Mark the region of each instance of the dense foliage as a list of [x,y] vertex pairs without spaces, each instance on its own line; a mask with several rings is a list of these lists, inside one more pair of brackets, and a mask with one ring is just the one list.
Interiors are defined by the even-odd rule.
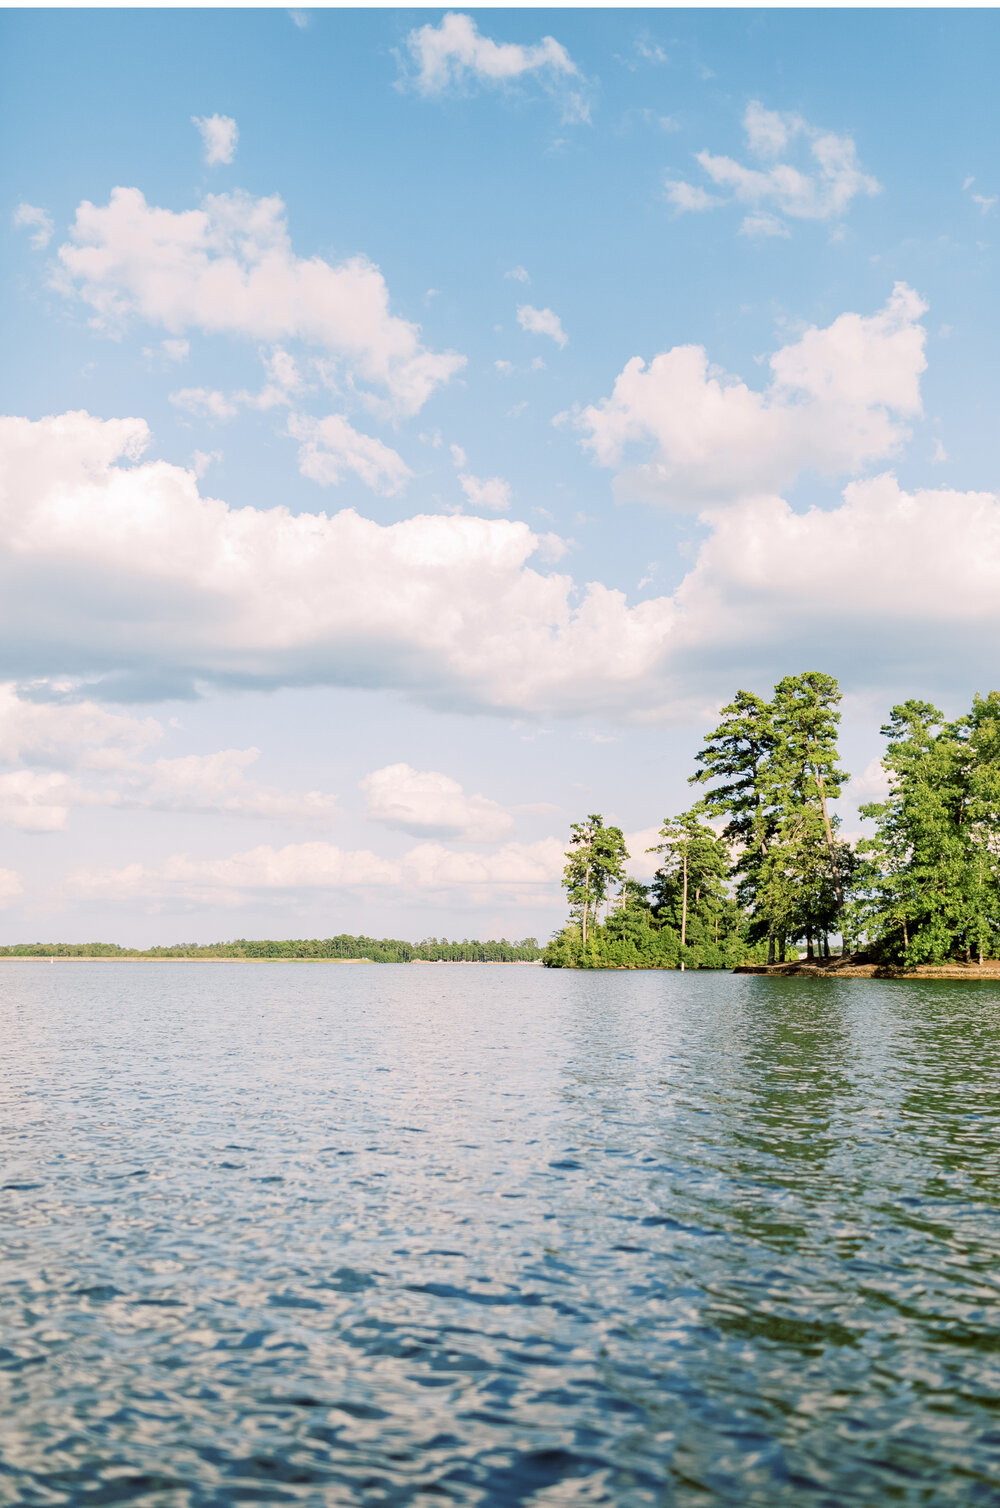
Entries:
[[969,713],[949,723],[931,704],[914,700],[894,707],[883,733],[890,745],[882,764],[890,785],[886,800],[861,807],[862,815],[876,824],[876,834],[858,843],[857,891],[852,910],[856,929],[864,932],[875,955],[909,964],[937,963],[954,958],[980,961],[1000,953],[1000,693],[994,691],[984,698],[977,695]]
[[830,810],[848,776],[838,766],[837,739],[840,694],[835,678],[812,672],[780,680],[769,702],[742,690],[722,711],[719,726],[706,738],[690,782],[707,787],[703,798],[690,809],[664,821],[654,850],[663,857],[649,887],[624,877],[627,854],[622,833],[595,813],[573,828],[565,880],[573,921],[547,947],[543,961],[553,967],[663,967],[730,968],[743,962],[784,960],[790,945],[803,939],[809,952],[829,953],[829,934],[842,928],[853,855],[837,836],[839,818]]
[[782,962],[804,942],[807,957],[829,957],[831,935],[881,961],[910,965],[984,959],[1000,952],[1000,692],[976,697],[969,713],[950,722],[931,704],[913,700],[896,707],[882,732],[890,744],[882,765],[888,784],[887,798],[859,808],[876,830],[853,847],[839,837],[840,820],[832,808],[849,776],[840,766],[837,745],[840,693],[835,679],[817,671],[779,680],[769,701],[742,689],[721,712],[719,725],[705,738],[691,782],[706,788],[699,803],[664,821],[654,850],[663,857],[650,886],[625,877],[626,849],[622,832],[595,813],[573,827],[564,879],[572,920],[547,946],[542,960],[551,967],[727,967],[750,961]]
[[417,944],[396,940],[341,935],[330,939],[280,940],[240,940],[206,945],[184,944],[142,950],[122,948],[114,944],[22,944],[0,947],[0,957],[122,958],[151,959],[189,958],[194,959],[363,960],[382,963],[439,962],[509,963],[538,961],[542,955],[535,939],[451,942],[433,937]]

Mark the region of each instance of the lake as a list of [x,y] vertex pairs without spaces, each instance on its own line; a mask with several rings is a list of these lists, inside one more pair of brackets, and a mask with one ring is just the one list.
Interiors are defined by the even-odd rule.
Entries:
[[243,1503],[333,1505],[651,1505],[816,1508],[1000,1504],[1000,987],[994,984],[790,979],[689,973],[569,973],[514,966],[8,962],[0,963],[2,1220],[0,1503],[133,1504],[172,1508]]

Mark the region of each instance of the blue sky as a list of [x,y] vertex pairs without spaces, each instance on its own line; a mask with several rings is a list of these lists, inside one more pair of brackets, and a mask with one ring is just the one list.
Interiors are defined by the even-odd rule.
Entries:
[[993,65],[1000,22],[992,11],[107,11],[3,12],[2,431],[5,612],[0,716],[1,930],[9,939],[111,937],[130,942],[363,931],[404,936],[548,933],[562,915],[557,876],[568,822],[599,809],[645,847],[662,818],[690,801],[684,778],[713,711],[740,685],[763,692],[783,673],[814,667],[839,675],[845,690],[846,830],[878,786],[879,726],[893,700],[921,694],[955,712],[996,681],[1000,507],[997,500],[996,232],[1000,186]]

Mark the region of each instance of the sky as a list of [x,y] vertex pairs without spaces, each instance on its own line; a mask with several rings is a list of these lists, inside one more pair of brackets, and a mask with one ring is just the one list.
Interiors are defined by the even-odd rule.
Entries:
[[559,881],[570,823],[594,811],[624,828],[641,878],[661,821],[691,804],[694,754],[738,687],[766,694],[781,675],[822,669],[843,685],[844,833],[861,832],[856,806],[882,790],[880,729],[893,703],[916,695],[955,715],[1000,681],[1000,524],[997,227],[1000,222],[995,10],[10,10],[0,13],[0,309],[6,358],[0,371],[0,941],[111,940],[133,945],[259,936],[547,937],[566,916]]

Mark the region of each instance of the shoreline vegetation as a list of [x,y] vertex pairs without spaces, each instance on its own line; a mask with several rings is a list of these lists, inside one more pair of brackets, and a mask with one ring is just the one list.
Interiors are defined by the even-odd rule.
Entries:
[[182,944],[144,949],[124,948],[112,943],[67,944],[13,944],[0,947],[0,959],[161,961],[166,960],[213,961],[322,961],[346,963],[468,963],[539,964],[543,954],[534,937],[518,941],[426,939],[417,944],[393,939],[377,939],[346,934],[327,939],[269,940],[238,939],[230,942],[207,944]]
[[889,962],[875,963],[864,955],[857,954],[821,960],[800,959],[774,965],[745,965],[735,968],[734,973],[798,978],[803,977],[886,979],[931,979],[1000,981],[1000,959],[967,962],[955,960],[942,964],[926,964],[905,966]]
[[836,679],[818,671],[780,679],[769,701],[741,689],[721,711],[719,727],[707,735],[688,782],[707,789],[689,809],[664,821],[652,852],[663,856],[650,885],[626,877],[628,853],[622,831],[594,813],[572,826],[563,879],[571,915],[541,956],[548,968],[709,969],[810,977],[1000,978],[1000,848],[1000,691],[975,697],[970,712],[950,722],[929,703],[912,699],[893,708],[882,733],[889,745],[880,766],[885,798],[858,808],[875,832],[851,844],[839,835],[840,818],[832,808],[851,776],[839,765],[840,690]]

